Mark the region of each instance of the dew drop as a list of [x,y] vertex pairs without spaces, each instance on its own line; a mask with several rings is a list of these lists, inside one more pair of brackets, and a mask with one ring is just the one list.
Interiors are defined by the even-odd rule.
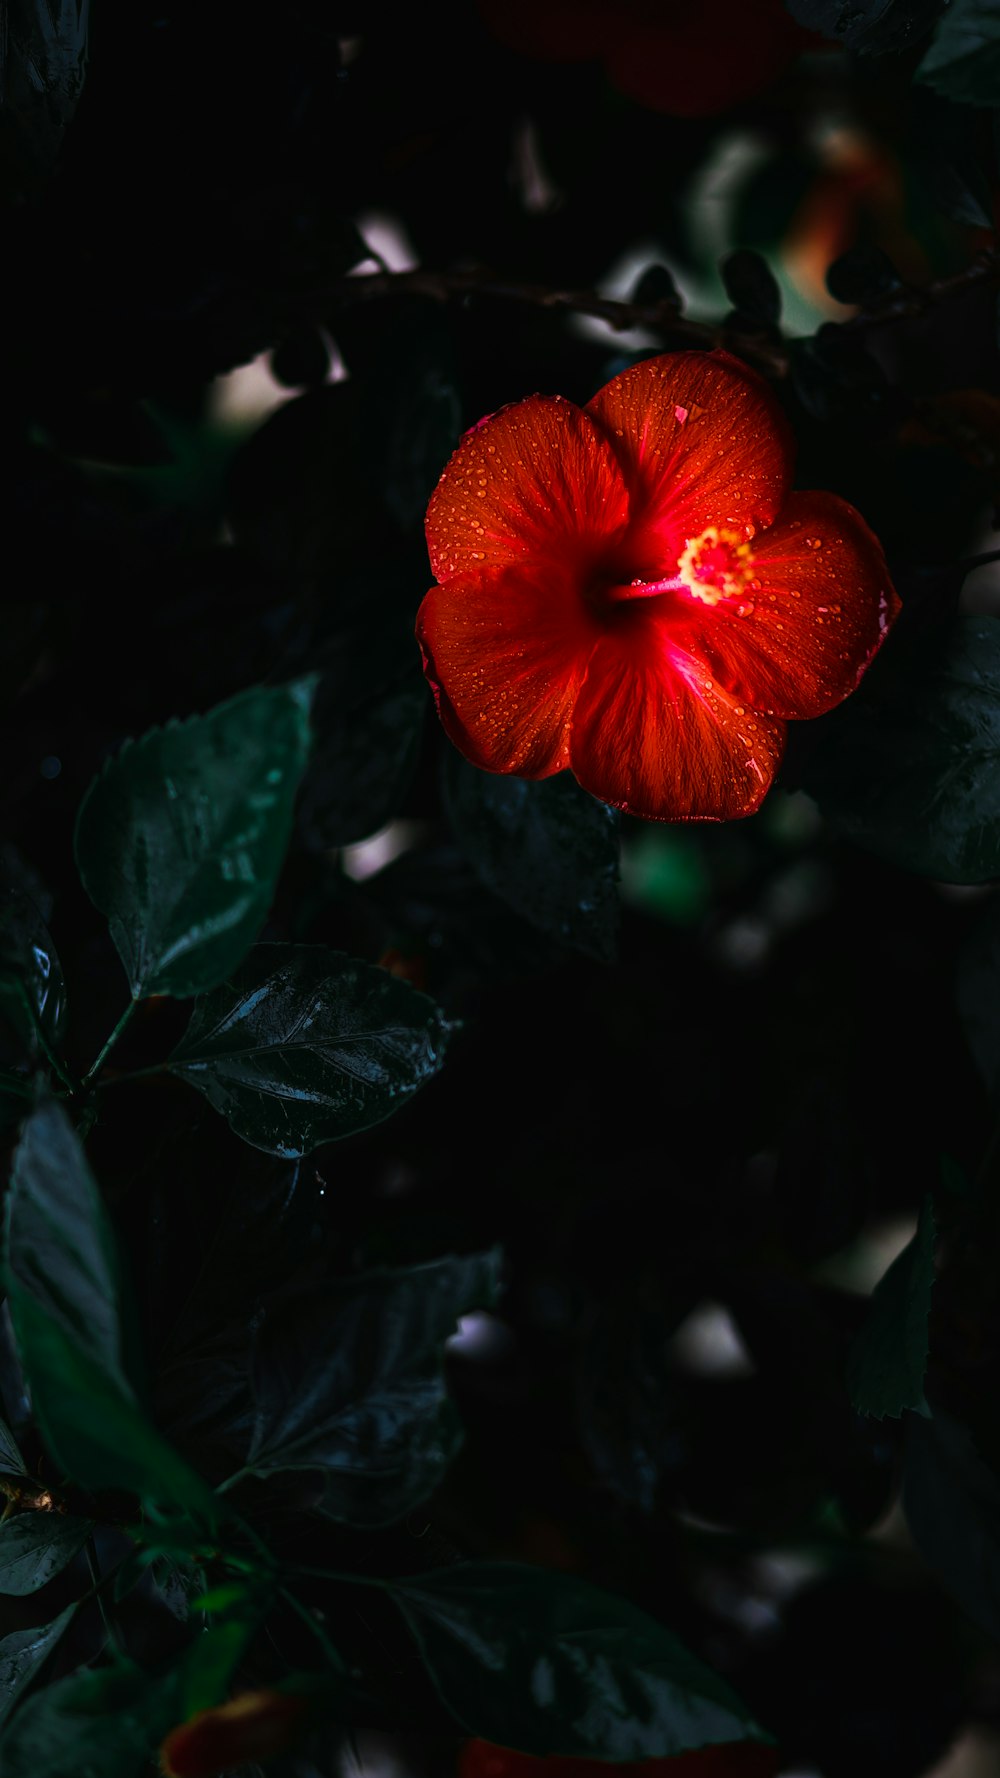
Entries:
[[819,538],[807,537],[805,541],[809,549],[818,550],[822,547],[822,540]]

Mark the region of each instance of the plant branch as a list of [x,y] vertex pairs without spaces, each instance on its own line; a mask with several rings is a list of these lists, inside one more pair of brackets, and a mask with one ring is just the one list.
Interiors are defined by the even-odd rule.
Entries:
[[[618,332],[641,326],[706,349],[725,348],[782,378],[790,369],[790,343],[766,329],[749,326],[736,320],[703,323],[684,316],[672,300],[638,303],[605,298],[593,291],[568,290],[496,278],[485,267],[443,272],[420,268],[407,271],[382,271],[345,276],[337,281],[332,293],[336,302],[344,306],[405,294],[419,295],[444,303],[475,297],[591,316],[605,321]],[[863,309],[838,324],[846,332],[858,332],[888,325],[953,300],[981,284],[1000,283],[1000,251],[986,250],[961,272],[920,287],[906,285],[876,305]]]

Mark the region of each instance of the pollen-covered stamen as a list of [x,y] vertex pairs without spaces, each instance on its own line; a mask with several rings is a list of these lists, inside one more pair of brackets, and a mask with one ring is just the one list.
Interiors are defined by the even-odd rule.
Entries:
[[740,596],[754,579],[754,560],[749,541],[745,536],[729,528],[709,526],[698,538],[688,540],[678,562],[678,576],[685,588],[695,597],[712,606],[724,599]]

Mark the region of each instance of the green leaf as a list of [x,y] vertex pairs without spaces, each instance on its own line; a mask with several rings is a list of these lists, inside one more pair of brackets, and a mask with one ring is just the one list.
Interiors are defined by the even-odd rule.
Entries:
[[26,1596],[38,1590],[68,1565],[79,1552],[92,1530],[92,1521],[72,1516],[40,1511],[29,1511],[16,1514],[0,1524],[0,1595]]
[[671,1633],[633,1605],[573,1577],[515,1564],[468,1562],[415,1579],[393,1582],[391,1586],[442,1700],[467,1733],[533,1754],[596,1758],[622,1762],[666,1757],[708,1745],[763,1737],[746,1708],[719,1676],[690,1653]]
[[847,1377],[852,1403],[859,1412],[880,1418],[900,1416],[906,1408],[927,1414],[924,1383],[929,1345],[929,1319],[934,1278],[935,1221],[932,1200],[928,1195],[923,1204],[916,1233],[875,1287],[864,1326],[853,1344],[848,1360]]
[[12,1433],[4,1421],[0,1418],[0,1475],[8,1475],[18,1477],[26,1476],[28,1472]]
[[311,680],[282,686],[254,688],[202,716],[154,730],[123,748],[90,785],[80,809],[76,834],[76,858],[87,893],[108,919],[135,1000],[158,992],[184,998],[214,987],[237,965],[256,936],[268,912],[289,840],[295,794],[308,757]]
[[482,772],[451,749],[445,757],[444,796],[457,839],[485,884],[527,920],[550,936],[605,962],[614,958],[617,938],[619,815],[583,791],[568,771],[538,782]]
[[186,1720],[200,1710],[212,1707],[225,1698],[232,1678],[257,1628],[257,1619],[255,1613],[203,1628],[188,1648],[178,1671],[179,1688],[177,1710],[177,1720]]
[[169,1059],[169,1068],[203,1093],[242,1138],[257,1147],[287,1157],[301,1156],[321,1143],[351,1135],[383,1120],[402,1105],[441,1068],[450,1027],[433,1001],[384,970],[319,946],[259,945],[226,983],[197,1001],[186,1034]]
[[948,99],[978,106],[995,107],[1000,86],[1000,8],[995,0],[952,0],[941,18],[931,44],[914,77]]
[[78,1602],[74,1602],[52,1621],[44,1625],[11,1633],[0,1640],[0,1730],[35,1679],[64,1633],[78,1608]]
[[264,1325],[253,1356],[257,1418],[247,1467],[262,1475],[291,1468],[323,1471],[326,1493],[320,1510],[341,1521],[362,1526],[394,1521],[431,1494],[461,1444],[461,1426],[446,1391],[443,1370],[444,1345],[464,1311],[495,1301],[501,1256],[497,1250],[481,1254],[451,1256],[410,1269],[369,1274],[350,1281]]
[[177,1714],[177,1686],[174,1674],[155,1679],[135,1665],[123,1662],[110,1667],[73,1673],[28,1698],[0,1739],[3,1778],[139,1778]]
[[908,1424],[902,1498],[907,1521],[918,1551],[973,1620],[1000,1642],[1000,1482],[977,1452],[967,1429],[949,1417],[936,1412],[931,1420],[915,1416]]
[[156,1431],[141,1408],[127,1374],[122,1334],[122,1288],[114,1236],[80,1143],[63,1109],[52,1101],[39,1105],[27,1120],[15,1157],[7,1208],[4,1272],[14,1329],[36,1417],[49,1450],[69,1475],[84,1487],[132,1489],[142,1497],[210,1517],[216,1504],[210,1491]]
[[12,847],[6,846],[0,862],[0,1013],[20,1036],[31,1053],[37,1048],[37,1023],[53,1049],[59,1048],[66,1020],[66,993],[62,971],[47,926],[51,903],[40,882]]
[[807,772],[805,785],[840,832],[901,868],[950,882],[974,883],[1000,876],[1000,619],[962,616],[947,628],[906,647],[891,644],[856,694],[823,723],[822,739]]
[[966,936],[959,952],[956,985],[957,1005],[969,1049],[985,1084],[993,1098],[1000,1100],[1000,898],[994,893],[987,900],[976,922]]

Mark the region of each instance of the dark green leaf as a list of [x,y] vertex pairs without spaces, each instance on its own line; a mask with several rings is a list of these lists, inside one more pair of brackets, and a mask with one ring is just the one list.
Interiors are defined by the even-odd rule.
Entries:
[[850,1352],[847,1373],[851,1400],[858,1411],[880,1418],[899,1415],[906,1409],[927,1413],[924,1385],[929,1343],[929,1320],[934,1277],[935,1221],[932,1201],[929,1196],[924,1201],[916,1233],[876,1286],[864,1325]]
[[945,631],[923,637],[908,648],[891,644],[857,693],[825,722],[823,737],[806,776],[806,786],[841,833],[902,868],[950,882],[980,882],[1000,876],[1000,619],[963,616]]
[[994,893],[989,899],[978,920],[967,936],[959,954],[957,976],[957,1002],[967,1042],[980,1073],[992,1096],[1000,1098],[1000,898]]
[[948,99],[973,105],[995,107],[1000,89],[1000,11],[995,0],[953,0],[941,17],[932,42],[917,70],[916,79],[923,82]]
[[12,1433],[4,1421],[0,1419],[0,1475],[7,1475],[22,1477],[28,1473]]
[[648,1512],[653,1510],[661,1478],[679,1460],[683,1447],[678,1431],[677,1395],[668,1355],[669,1336],[689,1305],[678,1292],[676,1313],[664,1314],[662,1304],[644,1302],[635,1286],[596,1307],[584,1332],[577,1374],[577,1407],[582,1441],[597,1476],[615,1496]]
[[774,326],[779,322],[781,311],[781,293],[777,282],[766,261],[760,253],[750,249],[740,249],[725,257],[720,266],[720,272],[725,290],[735,310],[742,316],[762,326]]
[[443,1348],[463,1311],[492,1303],[497,1293],[500,1255],[495,1252],[450,1257],[406,1270],[370,1274],[340,1285],[319,1301],[309,1302],[262,1329],[253,1361],[257,1417],[248,1466],[263,1475],[277,1470],[314,1468],[323,1471],[326,1492],[321,1508],[334,1518],[354,1524],[383,1524],[397,1519],[432,1493],[461,1442],[461,1429],[444,1385]]
[[37,1676],[74,1616],[78,1604],[74,1602],[48,1624],[12,1633],[0,1640],[0,1729]]
[[4,1778],[139,1778],[177,1717],[177,1684],[173,1675],[155,1679],[138,1667],[124,1662],[111,1667],[71,1674],[28,1698],[0,1740]]
[[787,0],[788,10],[806,29],[818,32],[835,40],[851,51],[875,55],[904,51],[928,32],[946,0]]
[[324,720],[321,713],[322,690],[318,700],[317,718],[318,742],[304,781],[299,810],[300,829],[310,849],[322,851],[355,843],[380,828],[398,813],[415,771],[428,693],[414,658],[414,671],[382,684],[360,698],[343,698]]
[[79,813],[76,837],[77,862],[87,891],[108,920],[135,999],[162,992],[185,998],[215,986],[240,961],[266,918],[289,839],[295,795],[308,756],[311,681],[270,688],[256,687],[202,716],[154,730],[123,748],[89,787]]
[[509,1563],[469,1563],[393,1584],[393,1590],[445,1705],[468,1733],[534,1754],[600,1758],[621,1762],[665,1757],[712,1744],[762,1737],[740,1699],[668,1631],[637,1608],[574,1577]]
[[530,922],[550,936],[603,961],[611,960],[615,952],[618,918],[619,816],[582,790],[568,771],[538,782],[482,772],[450,749],[445,759],[445,797],[456,836],[485,884]]
[[5,17],[0,59],[0,98],[24,161],[39,171],[46,171],[57,156],[64,132],[73,116],[83,88],[87,62],[90,0],[30,0],[10,8]]
[[14,1328],[36,1418],[52,1454],[73,1479],[89,1488],[131,1488],[141,1496],[210,1516],[214,1502],[209,1490],[157,1433],[140,1406],[128,1376],[122,1336],[121,1280],[113,1233],[79,1141],[64,1111],[55,1103],[43,1103],[28,1118],[15,1157],[6,1218],[5,1277]]
[[981,1625],[993,1638],[1000,1641],[1000,1483],[975,1450],[969,1432],[955,1420],[936,1412],[931,1420],[916,1416],[909,1422],[903,1481],[903,1503],[909,1527],[918,1551],[974,1621]]
[[78,1553],[92,1530],[90,1520],[43,1511],[20,1512],[0,1524],[0,1595],[25,1596],[38,1590],[69,1564]]
[[46,926],[51,904],[39,881],[12,847],[5,846],[0,861],[0,1011],[33,1053],[37,1046],[36,1021],[54,1050],[59,1047],[65,1023],[66,997],[62,970]]
[[256,947],[229,981],[197,1001],[185,1036],[170,1058],[169,1068],[200,1090],[245,1141],[286,1158],[303,1155],[319,1144],[367,1129],[401,1107],[441,1067],[450,1028],[432,1000],[380,968],[316,946],[261,945]]

